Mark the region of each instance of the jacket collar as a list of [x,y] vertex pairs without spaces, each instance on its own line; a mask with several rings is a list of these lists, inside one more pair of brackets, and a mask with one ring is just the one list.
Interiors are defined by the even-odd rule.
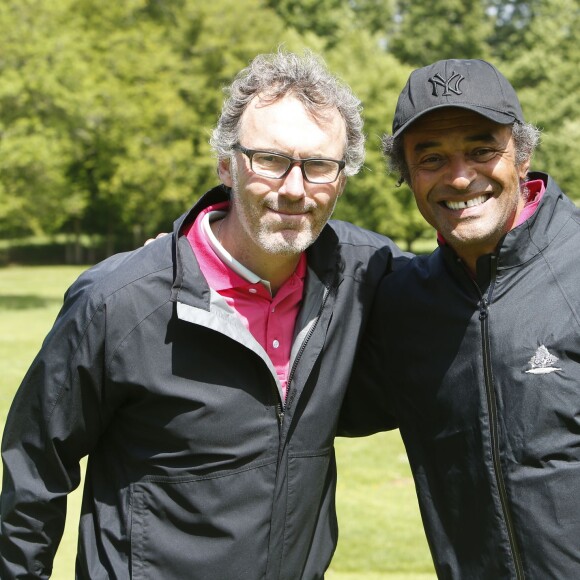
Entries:
[[174,279],[171,296],[171,301],[180,302],[209,310],[211,293],[208,285],[201,271],[187,238],[183,233],[184,226],[193,222],[202,210],[216,203],[229,200],[230,190],[225,185],[220,185],[213,188],[203,195],[191,209],[176,220],[173,225],[172,246],[174,270]]
[[535,213],[524,222],[506,234],[500,245],[498,253],[498,269],[504,269],[518,266],[529,261],[544,250],[558,234],[570,218],[570,211],[574,206],[548,174],[535,172],[530,174],[530,179],[542,179],[546,186],[546,191]]
[[[174,270],[174,281],[172,289],[171,300],[209,309],[210,299],[210,290],[200,268],[187,239],[183,234],[184,226],[193,222],[201,211],[210,206],[230,199],[230,189],[222,184],[213,188],[203,195],[190,210],[174,221],[172,240],[172,246]],[[307,251],[307,256],[309,275],[315,274],[325,286],[333,286],[338,284],[337,274],[342,270],[338,238],[333,228],[326,224],[318,238]]]

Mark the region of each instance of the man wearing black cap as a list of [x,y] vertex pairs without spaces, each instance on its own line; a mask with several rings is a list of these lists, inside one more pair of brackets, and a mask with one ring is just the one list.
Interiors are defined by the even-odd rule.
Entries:
[[580,212],[547,174],[529,172],[530,159],[539,137],[538,130],[525,122],[517,96],[508,81],[489,63],[475,60],[444,60],[413,72],[398,101],[391,135],[383,139],[384,151],[413,192],[422,215],[438,232],[439,247],[431,255],[419,257],[383,280],[369,331],[344,409],[344,427],[349,434],[360,434],[361,416],[370,430],[379,430],[391,414],[397,419],[413,470],[423,521],[439,578],[469,579],[580,578],[580,396]]

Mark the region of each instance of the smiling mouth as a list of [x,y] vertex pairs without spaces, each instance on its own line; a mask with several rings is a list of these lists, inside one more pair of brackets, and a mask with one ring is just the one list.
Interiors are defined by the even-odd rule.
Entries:
[[292,212],[276,210],[270,210],[270,211],[279,216],[280,219],[287,219],[296,220],[300,218],[304,218],[307,214],[307,212]]
[[482,204],[486,202],[489,197],[484,195],[465,201],[446,201],[442,203],[449,209],[454,210],[458,210],[465,209],[477,206]]

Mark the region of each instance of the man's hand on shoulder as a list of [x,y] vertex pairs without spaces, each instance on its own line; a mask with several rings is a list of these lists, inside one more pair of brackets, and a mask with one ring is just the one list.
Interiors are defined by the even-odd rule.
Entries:
[[144,243],[144,245],[147,245],[152,242],[169,234],[166,232],[161,232],[163,233],[159,233],[155,238],[151,238],[147,239]]

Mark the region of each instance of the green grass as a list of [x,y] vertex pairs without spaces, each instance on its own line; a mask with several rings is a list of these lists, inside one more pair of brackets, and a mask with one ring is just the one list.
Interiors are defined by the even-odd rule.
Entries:
[[[339,544],[331,568],[335,572],[357,574],[367,579],[373,574],[383,574],[385,578],[392,578],[389,574],[409,574],[408,578],[420,578],[419,573],[434,578],[433,566],[423,533],[415,492],[409,465],[398,431],[353,440],[340,438],[336,441],[339,482],[337,491],[338,501],[338,516],[340,528]],[[352,576],[336,576],[342,580]]]
[[[390,432],[363,439],[338,439],[336,444],[339,475],[337,495],[340,530],[339,544],[327,580],[434,580],[435,576],[422,528],[410,470],[398,432]],[[9,267],[0,269],[0,408],[0,427],[4,425],[6,414],[15,391],[54,320],[65,290],[83,269],[79,267]],[[53,580],[73,579],[77,524],[79,515],[81,487],[70,496],[66,530],[54,564]]]

